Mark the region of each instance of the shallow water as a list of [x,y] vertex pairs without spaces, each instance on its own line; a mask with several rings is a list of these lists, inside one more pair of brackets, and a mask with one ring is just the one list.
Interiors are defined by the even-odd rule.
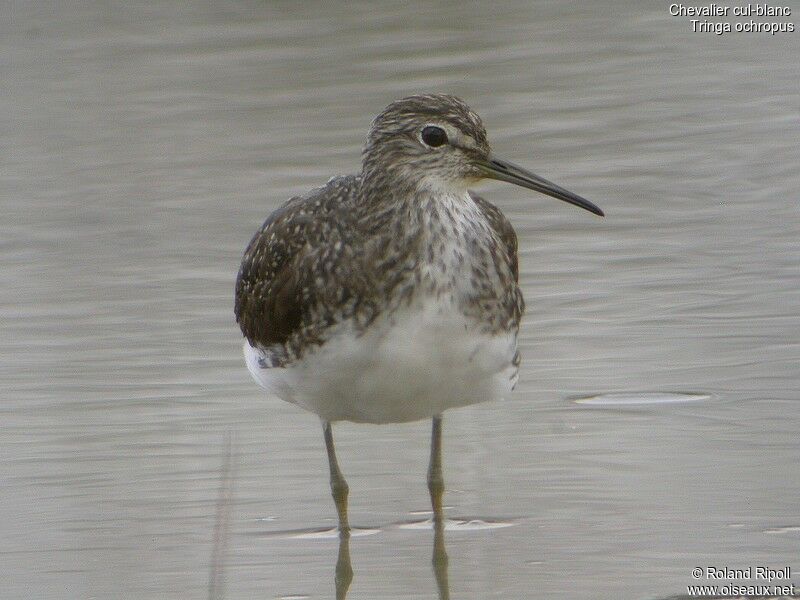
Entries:
[[[445,500],[452,525],[445,530],[452,598],[662,598],[686,593],[694,566],[800,568],[800,447],[797,442],[800,377],[800,175],[798,34],[700,34],[662,8],[631,1],[568,6],[557,2],[409,5],[372,3],[350,11],[296,3],[54,4],[14,3],[0,8],[1,129],[0,426],[0,584],[7,598],[205,598],[225,437],[232,432],[235,464],[225,566],[226,598],[331,598],[338,542],[322,533],[334,525],[321,432],[316,417],[261,395],[244,369],[231,292],[241,252],[261,220],[284,199],[358,167],[360,146],[371,118],[389,101],[415,91],[445,91],[462,95],[483,117],[496,152],[591,199],[606,210],[606,220],[508,185],[486,185],[485,193],[508,214],[520,234],[522,279],[527,301],[520,386],[512,399],[453,411],[445,416]],[[339,458],[351,487],[351,522],[367,534],[351,539],[352,598],[436,598],[425,476],[429,424],[335,427]],[[708,395],[697,402],[576,404],[578,398],[641,393]]]

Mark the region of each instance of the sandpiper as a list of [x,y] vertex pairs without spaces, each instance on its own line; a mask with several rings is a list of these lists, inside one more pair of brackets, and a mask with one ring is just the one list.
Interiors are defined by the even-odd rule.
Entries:
[[435,518],[441,519],[443,484],[441,469],[441,423],[444,410],[506,396],[517,382],[520,360],[516,342],[525,304],[518,283],[517,236],[500,209],[467,189],[485,178],[508,182],[560,199],[602,216],[603,212],[591,202],[491,153],[482,121],[461,99],[448,95],[415,95],[392,103],[371,123],[359,174],[332,178],[326,185],[289,200],[270,215],[246,248],[236,283],[235,314],[244,336],[245,363],[254,379],[269,392],[321,417],[330,470],[330,481],[341,533],[349,531],[347,512],[348,487],[336,461],[331,422],[343,420],[368,423],[396,423],[431,418],[433,426],[428,483]]

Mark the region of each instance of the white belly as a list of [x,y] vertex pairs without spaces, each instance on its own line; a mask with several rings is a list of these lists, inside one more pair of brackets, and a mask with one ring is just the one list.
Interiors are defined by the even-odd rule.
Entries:
[[264,368],[259,365],[259,353],[246,342],[244,346],[248,368],[257,382],[273,394],[317,414],[326,421],[344,420],[374,423],[404,422],[429,418],[447,409],[505,397],[516,382],[517,368],[512,364],[517,349],[516,332],[493,335],[481,333],[449,304],[440,304],[430,299],[426,304],[401,310],[388,317],[379,317],[361,337],[356,337],[349,326],[344,326],[320,348],[289,368]]

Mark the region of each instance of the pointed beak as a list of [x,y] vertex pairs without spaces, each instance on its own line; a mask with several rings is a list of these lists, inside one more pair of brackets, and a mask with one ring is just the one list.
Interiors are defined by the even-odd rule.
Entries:
[[502,160],[490,155],[485,159],[477,164],[485,177],[507,182],[542,193],[577,206],[600,216],[604,216],[603,211],[593,203],[521,167],[507,161]]

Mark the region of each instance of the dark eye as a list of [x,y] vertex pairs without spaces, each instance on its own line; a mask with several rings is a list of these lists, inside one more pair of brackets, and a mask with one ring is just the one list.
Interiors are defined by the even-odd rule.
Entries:
[[427,126],[421,131],[421,136],[424,143],[431,147],[439,147],[448,142],[447,133],[442,128],[435,126]]

